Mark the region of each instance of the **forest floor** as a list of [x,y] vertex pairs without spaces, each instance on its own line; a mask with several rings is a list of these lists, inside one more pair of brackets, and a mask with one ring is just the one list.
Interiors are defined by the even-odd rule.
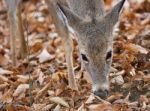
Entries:
[[[23,3],[23,13],[22,13],[24,24],[24,32],[28,41],[28,47],[29,51],[28,60],[21,60],[18,56],[17,67],[12,66],[11,61],[9,39],[10,39],[9,24],[7,13],[1,13],[0,16],[0,111],[150,111],[150,0],[135,0],[131,2],[127,1],[122,12],[118,26],[115,30],[114,34],[115,38],[114,43],[114,50],[113,61],[110,76],[110,93],[107,99],[103,100],[94,96],[91,90],[91,81],[86,71],[80,72],[80,64],[78,46],[76,41],[74,39],[74,51],[73,55],[74,59],[74,68],[78,85],[79,91],[73,91],[67,87],[68,81],[64,50],[61,43],[61,37],[58,35],[50,15],[48,12],[46,4],[40,0],[32,0],[36,3],[29,1]],[[6,9],[6,5],[0,0],[0,10]],[[111,4],[106,2],[107,9],[110,9]]]

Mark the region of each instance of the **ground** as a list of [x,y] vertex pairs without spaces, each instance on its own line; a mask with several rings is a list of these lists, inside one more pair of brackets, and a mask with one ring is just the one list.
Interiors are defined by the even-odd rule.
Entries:
[[[68,88],[67,68],[66,67],[64,50],[61,44],[61,37],[58,35],[50,15],[48,12],[46,4],[39,0],[27,1],[23,3],[23,13],[22,13],[24,24],[24,31],[27,41],[29,52],[27,59],[23,60],[18,57],[17,61],[17,65],[15,68],[11,63],[10,48],[9,41],[10,37],[9,28],[9,23],[7,15],[5,11],[6,6],[4,2],[0,0],[0,111],[150,111],[150,0],[134,0],[132,1],[128,0],[125,5],[118,24],[114,32],[114,50],[113,61],[110,76],[110,93],[107,99],[103,100],[94,96],[91,90],[91,81],[86,71],[80,72],[80,62],[78,50],[78,45],[74,39],[74,65],[79,91],[74,91]],[[118,1],[111,3],[110,0],[106,0],[106,7],[108,11],[112,5]]]

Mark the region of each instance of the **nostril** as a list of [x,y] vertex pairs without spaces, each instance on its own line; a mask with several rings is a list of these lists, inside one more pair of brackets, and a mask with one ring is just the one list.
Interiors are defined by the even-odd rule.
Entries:
[[109,93],[108,90],[103,90],[105,91],[100,90],[99,91],[95,91],[94,94],[99,97],[103,99],[106,99]]

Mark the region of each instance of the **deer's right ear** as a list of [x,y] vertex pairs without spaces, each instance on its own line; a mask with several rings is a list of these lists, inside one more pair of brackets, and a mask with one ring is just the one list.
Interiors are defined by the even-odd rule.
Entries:
[[66,18],[68,22],[68,23],[72,28],[76,28],[82,20],[79,16],[75,14],[68,8],[57,3],[58,6],[63,14]]
[[106,15],[106,19],[108,19],[114,26],[118,20],[120,13],[124,4],[126,0],[121,0],[119,3],[114,6],[110,12]]

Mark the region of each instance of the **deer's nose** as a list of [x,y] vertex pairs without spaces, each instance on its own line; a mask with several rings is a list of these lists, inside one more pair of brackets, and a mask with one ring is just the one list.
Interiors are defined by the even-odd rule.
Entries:
[[106,99],[109,94],[109,91],[107,90],[102,91],[104,90],[97,90],[99,91],[94,91],[94,94],[99,97],[103,99]]

